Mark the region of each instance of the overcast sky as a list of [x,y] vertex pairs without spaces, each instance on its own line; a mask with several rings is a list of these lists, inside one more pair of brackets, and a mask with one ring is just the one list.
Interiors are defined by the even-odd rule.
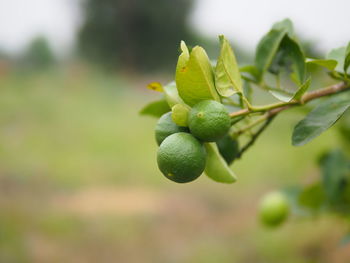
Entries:
[[[232,40],[236,40],[250,48],[254,47],[259,39],[270,27],[273,22],[288,17],[293,20],[297,31],[306,39],[315,40],[322,51],[326,51],[334,47],[345,45],[350,39],[350,0],[242,0],[238,1],[232,0],[198,0],[191,20],[194,27],[204,34],[212,37],[223,33]],[[39,34],[45,34],[57,50],[67,50],[74,42],[74,36],[80,20],[77,4],[78,0],[0,0],[0,47],[10,51],[20,50],[30,39]]]
[[74,35],[79,22],[79,16],[77,10],[76,0],[0,0],[0,47],[10,51],[18,51],[30,41],[34,37],[40,34],[46,35],[56,50],[68,49],[72,44],[74,40]]

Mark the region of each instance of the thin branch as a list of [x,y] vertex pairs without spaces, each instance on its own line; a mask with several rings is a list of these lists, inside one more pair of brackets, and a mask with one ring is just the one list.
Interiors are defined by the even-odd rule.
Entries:
[[286,103],[277,103],[273,105],[268,105],[264,107],[255,108],[248,109],[244,109],[230,114],[231,118],[238,117],[242,117],[251,113],[258,112],[266,112],[263,116],[251,124],[238,131],[240,134],[258,124],[264,120],[266,120],[265,122],[253,135],[249,142],[243,147],[242,147],[236,158],[241,158],[244,152],[248,150],[255,142],[257,139],[268,126],[276,116],[280,112],[297,105],[301,105],[306,103],[312,100],[326,96],[335,94],[350,89],[349,83],[342,82],[322,89],[317,90],[307,93],[302,97],[300,101],[293,101]]
[[240,110],[229,114],[232,119],[239,116],[244,116],[254,112],[265,112],[269,111],[269,113],[274,115],[290,107],[298,105],[302,105],[312,100],[331,95],[350,89],[349,83],[344,82],[340,82],[331,86],[304,94],[300,101],[294,101],[277,103],[259,107],[253,107],[245,109]]
[[244,119],[244,116],[240,116],[235,119],[231,120],[231,125],[233,125],[237,123],[243,119]]
[[238,153],[236,158],[241,158],[241,157],[245,151],[249,149],[255,142],[257,139],[261,134],[268,126],[272,121],[276,115],[271,115],[270,117],[266,119],[265,123],[260,127],[258,131],[254,134],[253,135],[249,142],[243,147],[241,149],[239,153]]
[[302,97],[301,101],[304,103],[306,103],[314,99],[338,93],[346,90],[350,88],[349,83],[344,82],[340,82],[340,83],[335,84],[326,88],[317,90],[307,93]]
[[265,114],[255,120],[249,124],[238,130],[233,133],[234,135],[238,136],[254,127],[255,126],[266,120],[270,117],[270,114]]

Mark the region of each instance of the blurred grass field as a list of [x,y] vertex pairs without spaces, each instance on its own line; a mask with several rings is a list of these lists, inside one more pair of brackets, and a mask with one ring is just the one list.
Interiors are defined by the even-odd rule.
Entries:
[[234,163],[232,167],[240,179],[235,185],[218,184],[203,176],[191,184],[179,185],[166,180],[157,169],[155,157],[157,148],[152,131],[157,120],[137,115],[143,104],[159,96],[145,89],[146,80],[121,77],[88,69],[71,69],[64,71],[56,70],[43,73],[12,73],[0,76],[0,263],[22,262],[192,262],[255,262],[277,263],[350,262],[350,246],[339,246],[339,240],[347,229],[332,217],[310,220],[291,218],[289,222],[279,229],[273,230],[266,229],[259,224],[256,213],[259,200],[265,192],[301,182],[308,183],[319,175],[315,158],[322,152],[339,143],[337,135],[331,130],[306,146],[298,148],[292,147],[290,141],[292,126],[303,116],[294,110],[278,117],[243,159]]

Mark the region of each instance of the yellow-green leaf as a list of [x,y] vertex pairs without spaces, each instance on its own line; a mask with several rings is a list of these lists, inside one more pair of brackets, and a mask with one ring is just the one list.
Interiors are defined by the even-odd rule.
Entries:
[[227,39],[222,35],[219,36],[221,47],[220,55],[215,68],[215,84],[217,92],[222,96],[227,97],[239,92],[240,94],[242,91],[242,82],[240,73],[238,65],[233,51]]
[[151,82],[153,83],[149,83],[147,86],[147,88],[155,91],[162,92],[164,91],[162,86],[161,83],[157,82]]
[[326,68],[331,71],[334,70],[337,65],[338,62],[336,60],[328,59],[307,59],[306,63],[309,64],[315,64]]
[[269,90],[270,94],[272,95],[279,100],[284,102],[288,102],[292,100],[294,94],[288,91],[275,89],[273,90]]
[[339,72],[343,72],[345,64],[346,51],[346,47],[342,47],[334,49],[333,49],[327,54],[326,58],[329,60],[333,60],[337,61],[337,64],[334,70]]
[[165,99],[170,107],[172,107],[177,104],[184,104],[183,100],[180,97],[177,90],[175,82],[171,82],[163,87],[165,96]]
[[140,114],[141,115],[147,115],[152,116],[158,118],[164,114],[165,113],[170,111],[170,108],[167,103],[164,99],[156,101],[155,101],[148,104],[143,108],[141,109]]
[[180,96],[186,104],[192,106],[200,101],[209,99],[213,100],[220,101],[220,98],[215,88],[214,81],[214,73],[208,57],[204,49],[199,46],[195,46],[190,53],[187,47],[182,40],[181,45],[182,54],[179,57],[176,70],[176,84],[178,92]]
[[311,79],[310,77],[294,92],[287,91],[280,89],[282,90],[270,90],[269,92],[276,98],[281,101],[285,102],[289,102],[293,100],[300,100],[304,94],[309,88],[311,83]]
[[210,178],[215,181],[223,183],[234,183],[237,179],[235,175],[231,169],[229,167],[226,162],[220,154],[217,147],[216,143],[205,143],[204,145],[206,149],[207,153],[206,165],[205,170],[205,174]]

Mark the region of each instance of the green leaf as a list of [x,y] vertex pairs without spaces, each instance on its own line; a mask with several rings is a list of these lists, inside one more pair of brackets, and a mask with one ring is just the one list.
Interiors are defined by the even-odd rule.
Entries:
[[269,90],[269,91],[273,96],[279,100],[284,102],[288,102],[291,101],[294,95],[293,93],[288,92],[284,90],[280,90],[274,89],[273,90]]
[[293,100],[300,100],[303,95],[308,89],[309,88],[311,83],[311,79],[309,77],[305,82],[305,83],[301,85],[295,93],[293,93],[283,90],[276,90],[278,89],[269,90],[270,93],[276,98],[281,101],[285,102],[289,102]]
[[260,73],[256,66],[254,65],[247,65],[245,66],[244,66],[239,69],[242,75],[242,78],[246,80],[251,81],[255,83],[257,83],[259,81]]
[[303,191],[299,194],[298,201],[299,205],[306,207],[313,210],[318,210],[323,206],[326,199],[325,193],[322,184],[318,182],[310,186],[309,186],[302,190]]
[[264,73],[268,70],[272,73],[278,75],[283,68],[288,72],[293,71],[293,77],[299,86],[303,84],[305,80],[305,74],[306,70],[305,63],[305,57],[299,45],[294,38],[294,32],[292,23],[288,18],[274,24],[271,31],[266,35],[262,39],[259,43],[257,49],[255,63],[261,74],[259,79],[261,80]]
[[177,104],[184,104],[183,100],[180,97],[177,90],[175,82],[172,82],[163,87],[163,88],[165,96],[165,99],[170,107],[172,107]]
[[325,190],[328,200],[332,203],[338,201],[341,196],[344,184],[343,184],[346,179],[346,177],[349,173],[349,167],[350,161],[346,157],[342,151],[338,150],[335,150],[328,153],[322,158],[320,163],[322,170],[323,186]]
[[300,100],[305,93],[309,88],[311,83],[311,79],[310,77],[304,82],[306,83],[302,84],[294,95],[292,99],[293,100]]
[[330,59],[307,59],[306,63],[309,64],[313,64],[321,66],[326,68],[331,71],[334,70],[337,65],[338,62],[336,60]]
[[283,21],[278,22],[273,25],[272,29],[279,30],[283,30],[291,37],[295,36],[294,35],[294,31],[293,24],[291,20],[287,18],[288,19],[281,20]]
[[245,98],[249,101],[251,101],[253,92],[252,86],[251,86],[250,82],[245,80],[244,82],[243,89],[243,93]]
[[349,93],[345,94],[341,94],[333,97],[323,102],[313,110],[302,120],[295,126],[292,137],[292,144],[295,146],[299,146],[303,145],[307,143],[313,139],[332,126],[343,114],[350,106],[350,98]]
[[284,71],[293,73],[298,85],[302,85],[305,80],[306,68],[305,61],[305,57],[303,53],[299,44],[294,40],[287,35],[286,35],[281,42],[275,57],[274,58],[270,67],[269,66],[269,71],[274,74],[279,74],[281,70],[286,70]]
[[235,175],[231,169],[229,167],[226,162],[220,154],[217,147],[216,143],[204,143],[207,153],[207,157],[205,170],[205,174],[210,178],[215,181],[223,183],[233,183],[237,180]]
[[350,65],[350,41],[347,46],[345,54],[344,69],[344,73],[347,73],[347,70]]
[[326,57],[328,59],[337,61],[338,64],[337,65],[335,69],[335,70],[339,72],[343,72],[345,65],[344,60],[345,62],[346,51],[346,47],[339,47],[341,48],[337,48],[330,51]]
[[255,64],[260,73],[259,79],[261,80],[262,76],[267,70],[270,66],[282,40],[286,34],[286,30],[276,30],[274,29],[270,31],[262,38],[257,47],[255,60]]
[[329,72],[329,76],[332,78],[336,80],[344,81],[345,77],[345,74],[335,71],[331,71],[333,72]]
[[192,106],[200,101],[209,99],[212,100],[220,101],[220,98],[215,88],[214,79],[214,73],[208,57],[205,51],[202,47],[195,46],[190,53],[187,47],[182,40],[181,45],[182,54],[179,57],[177,66],[176,71],[176,85],[180,96],[186,104]]
[[242,93],[242,82],[240,73],[236,59],[233,51],[227,39],[221,34],[219,37],[221,48],[220,53],[215,69],[215,83],[216,89],[219,94],[224,97],[228,97],[236,93]]
[[163,99],[164,100],[160,100],[152,102],[146,105],[140,112],[141,115],[147,115],[155,117],[157,117],[157,118],[161,116],[165,113],[170,111],[170,108],[166,101]]

